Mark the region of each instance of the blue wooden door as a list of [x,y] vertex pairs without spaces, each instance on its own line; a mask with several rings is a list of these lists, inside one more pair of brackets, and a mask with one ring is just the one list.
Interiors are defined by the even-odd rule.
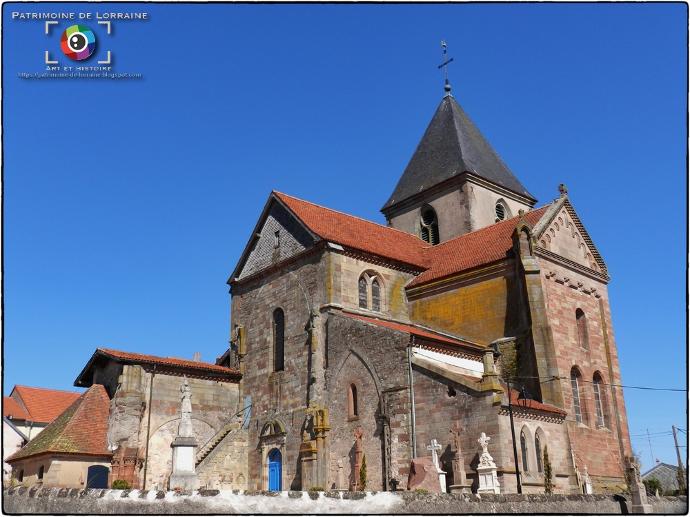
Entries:
[[282,459],[280,451],[277,448],[270,451],[268,458],[268,490],[273,491],[282,491]]

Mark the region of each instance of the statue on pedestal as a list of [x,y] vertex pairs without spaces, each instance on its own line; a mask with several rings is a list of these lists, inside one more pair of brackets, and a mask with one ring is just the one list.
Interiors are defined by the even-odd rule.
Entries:
[[191,413],[192,413],[191,396],[191,390],[187,378],[183,376],[183,382],[180,388],[181,395],[180,410],[180,423],[178,427],[178,433],[171,445],[173,452],[172,466],[173,470],[169,482],[169,488],[174,489],[179,488],[185,490],[193,490],[199,488],[199,482],[198,477],[195,471],[197,443],[193,431]]
[[497,476],[497,467],[492,457],[488,451],[488,444],[491,438],[482,432],[478,441],[482,449],[477,470],[479,481],[478,493],[489,493],[500,494],[500,487]]

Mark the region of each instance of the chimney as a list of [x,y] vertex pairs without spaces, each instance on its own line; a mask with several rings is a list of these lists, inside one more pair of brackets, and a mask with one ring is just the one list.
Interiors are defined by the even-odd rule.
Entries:
[[192,360],[195,362],[201,362],[201,353],[199,352],[194,352]]

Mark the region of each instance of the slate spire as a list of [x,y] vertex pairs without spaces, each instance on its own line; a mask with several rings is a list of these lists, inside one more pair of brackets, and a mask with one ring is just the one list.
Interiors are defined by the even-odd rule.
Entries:
[[535,198],[526,189],[501,159],[460,106],[452,95],[447,94],[443,98],[394,191],[382,210],[385,212],[391,207],[444,181],[466,172],[473,174],[536,202]]

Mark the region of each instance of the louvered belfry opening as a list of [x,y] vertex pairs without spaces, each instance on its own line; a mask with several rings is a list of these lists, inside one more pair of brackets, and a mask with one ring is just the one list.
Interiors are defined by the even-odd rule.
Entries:
[[439,244],[440,241],[439,236],[438,222],[435,210],[430,206],[426,206],[422,208],[421,217],[421,238],[425,241],[433,245]]

